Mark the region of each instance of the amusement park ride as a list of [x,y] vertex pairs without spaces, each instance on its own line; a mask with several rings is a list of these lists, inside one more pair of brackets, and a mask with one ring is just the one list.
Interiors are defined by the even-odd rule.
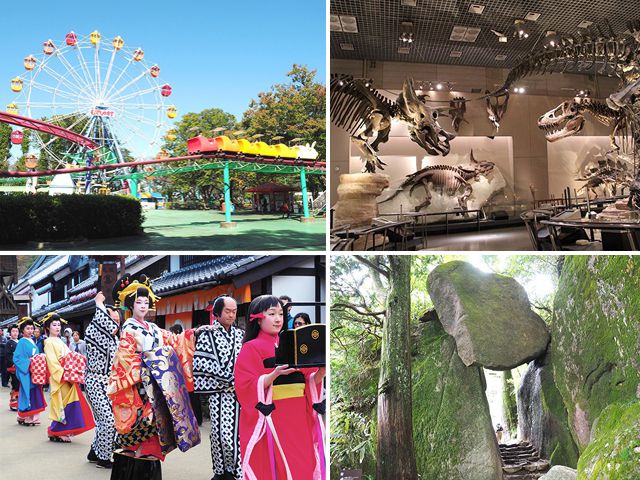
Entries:
[[[28,171],[18,172],[0,171],[0,179],[28,178],[27,189],[34,189],[38,177],[66,174],[85,174],[85,193],[91,193],[93,175],[98,174],[100,183],[113,185],[127,179],[131,194],[137,195],[138,180],[153,177],[203,170],[224,169],[225,203],[230,203],[229,170],[269,173],[299,174],[302,186],[304,215],[308,217],[305,174],[325,174],[325,163],[317,161],[318,153],[312,145],[290,147],[283,144],[272,145],[224,136],[209,138],[199,135],[187,141],[189,155],[180,157],[170,157],[162,150],[155,158],[126,162],[126,151],[137,150],[142,158],[150,158],[158,151],[166,127],[164,118],[173,119],[178,115],[175,105],[165,106],[164,100],[172,94],[172,86],[159,82],[160,66],[145,62],[145,52],[140,48],[128,49],[120,35],[106,43],[97,30],[86,37],[80,37],[73,32],[68,33],[59,47],[50,39],[44,42],[41,56],[28,55],[23,61],[25,74],[11,79],[11,89],[17,96],[0,115],[0,122],[30,130],[35,143],[32,147],[54,163],[56,168],[36,172],[34,154],[27,162]],[[52,147],[58,138],[68,141],[69,148],[63,153]],[[12,144],[22,144],[24,133],[20,130],[14,130],[11,135]],[[189,161],[188,165],[171,168],[170,163]],[[149,166],[156,164],[169,164],[169,168],[158,169]],[[163,138],[176,139],[170,130]],[[18,115],[24,109],[26,116]]]

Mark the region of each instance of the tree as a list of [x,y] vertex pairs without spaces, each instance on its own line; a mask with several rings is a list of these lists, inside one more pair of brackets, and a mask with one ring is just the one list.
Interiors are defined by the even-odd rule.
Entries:
[[8,170],[8,165],[9,161],[11,144],[10,139],[12,128],[9,124],[0,122],[0,170]]
[[413,480],[417,478],[417,470],[413,445],[412,420],[411,346],[410,338],[411,298],[410,281],[411,257],[403,255],[393,255],[388,257],[388,270],[378,264],[378,268],[372,267],[373,276],[378,283],[385,276],[389,282],[386,313],[383,327],[378,394],[377,463],[376,476],[378,480],[383,480],[393,478],[401,480]]
[[517,411],[517,399],[514,385],[514,381],[511,370],[506,370],[503,374],[502,380],[503,382],[503,406],[506,423],[506,427],[509,431],[513,438],[517,433],[518,414]]
[[[301,138],[301,143],[316,143],[315,147],[318,151],[320,159],[326,159],[326,86],[315,81],[316,70],[309,70],[306,66],[294,64],[291,71],[287,75],[290,79],[289,83],[276,84],[267,92],[260,92],[257,99],[252,100],[242,119],[242,127],[246,130],[248,135],[262,134],[267,141],[276,136],[284,137],[280,142],[287,143],[296,138]],[[315,194],[325,188],[325,180],[323,176],[314,175],[309,177],[309,187]]]

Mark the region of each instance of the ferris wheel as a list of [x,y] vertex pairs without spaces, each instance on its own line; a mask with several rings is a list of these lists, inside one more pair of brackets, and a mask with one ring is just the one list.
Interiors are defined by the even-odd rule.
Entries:
[[[102,148],[98,158],[103,162],[120,163],[131,157],[149,158],[159,151],[167,120],[177,116],[176,106],[164,104],[172,92],[171,86],[160,81],[160,67],[147,61],[144,50],[128,48],[123,38],[105,39],[97,30],[86,36],[80,36],[70,31],[61,43],[55,43],[50,39],[44,42],[40,56],[30,54],[23,59],[24,73],[11,79],[11,89],[18,95],[8,107],[8,111],[70,129],[91,139]],[[64,150],[55,147],[56,138],[34,131],[35,148],[42,150],[60,166],[70,163],[81,163],[84,153],[78,145],[68,144]]]

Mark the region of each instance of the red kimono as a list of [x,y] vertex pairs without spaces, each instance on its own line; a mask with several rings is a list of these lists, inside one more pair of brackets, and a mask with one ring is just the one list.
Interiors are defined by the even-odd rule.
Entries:
[[[282,375],[276,379],[273,386],[260,393],[259,388],[264,380],[263,376],[273,371],[274,365],[265,368],[265,359],[271,359],[267,363],[273,364],[278,336],[272,336],[260,331],[258,337],[244,344],[241,349],[235,364],[235,379],[236,395],[241,406],[239,430],[244,479],[273,480],[313,480],[322,478],[321,459],[322,451],[317,417],[313,409],[313,396],[317,401],[323,384],[316,384],[310,376],[316,372],[316,368],[302,369],[289,375]],[[255,407],[261,403],[262,413]],[[274,408],[270,413],[271,403]]]

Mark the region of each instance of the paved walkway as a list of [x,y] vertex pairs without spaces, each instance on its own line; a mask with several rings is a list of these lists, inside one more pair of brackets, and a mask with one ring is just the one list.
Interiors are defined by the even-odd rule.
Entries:
[[[93,431],[87,432],[74,438],[72,444],[52,443],[47,438],[48,410],[41,415],[42,425],[34,427],[24,427],[17,424],[15,413],[8,409],[9,389],[0,386],[0,479],[35,480],[43,479],[52,480],[109,480],[111,470],[96,468],[95,464],[89,463],[86,459],[93,437]],[[163,480],[208,480],[213,476],[212,472],[209,437],[210,425],[206,420],[201,428],[202,443],[183,454],[177,449],[167,456],[162,467]],[[49,394],[45,394],[49,403]]]
[[0,246],[4,250],[105,250],[132,251],[149,250],[153,251],[178,250],[216,250],[239,251],[274,250],[325,250],[325,237],[326,222],[325,218],[315,218],[314,223],[302,223],[297,219],[283,219],[277,214],[260,214],[251,212],[234,214],[231,219],[237,223],[237,227],[230,229],[222,229],[219,224],[225,220],[224,214],[217,211],[205,210],[145,210],[144,235],[120,238],[93,240],[75,243],[48,243],[40,246],[30,245]]

